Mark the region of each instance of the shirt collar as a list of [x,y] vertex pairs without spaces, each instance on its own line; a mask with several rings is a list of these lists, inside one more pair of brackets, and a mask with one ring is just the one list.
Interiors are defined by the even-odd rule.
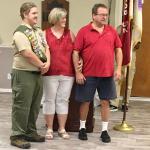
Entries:
[[[91,21],[88,25],[89,30],[92,31],[97,31],[93,28],[92,23]],[[109,31],[109,25],[104,25],[104,29],[103,33],[107,31]]]
[[37,26],[36,25],[34,26],[33,27],[28,24],[24,22],[20,25],[24,25],[30,29],[35,30],[37,29]]

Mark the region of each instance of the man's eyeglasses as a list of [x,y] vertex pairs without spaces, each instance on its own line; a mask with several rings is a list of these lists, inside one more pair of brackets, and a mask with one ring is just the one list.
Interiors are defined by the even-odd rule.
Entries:
[[95,14],[101,17],[103,16],[104,17],[108,17],[108,14]]

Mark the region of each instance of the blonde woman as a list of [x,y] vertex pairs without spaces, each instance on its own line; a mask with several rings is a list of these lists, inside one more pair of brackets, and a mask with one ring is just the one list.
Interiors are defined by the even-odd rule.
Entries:
[[44,76],[44,89],[45,97],[43,101],[43,112],[45,116],[45,120],[47,125],[46,139],[53,139],[53,121],[55,112],[57,114],[59,126],[58,133],[59,136],[65,139],[69,139],[69,134],[66,132],[65,127],[66,122],[68,113],[68,107],[69,99],[72,87],[74,80],[74,75],[72,57],[71,57],[73,49],[73,45],[75,37],[73,33],[68,29],[66,29],[66,17],[67,13],[65,9],[61,8],[55,8],[51,10],[51,11],[48,18],[50,23],[51,27],[45,30],[45,34],[47,42],[48,43],[51,55],[51,64],[49,70]]

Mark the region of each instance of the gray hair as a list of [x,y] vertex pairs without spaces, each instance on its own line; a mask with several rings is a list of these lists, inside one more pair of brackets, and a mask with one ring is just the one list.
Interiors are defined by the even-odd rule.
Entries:
[[62,8],[53,8],[50,12],[48,18],[48,22],[49,20],[50,25],[52,25],[52,26],[56,24],[61,18],[66,16],[67,14],[67,13],[66,9]]

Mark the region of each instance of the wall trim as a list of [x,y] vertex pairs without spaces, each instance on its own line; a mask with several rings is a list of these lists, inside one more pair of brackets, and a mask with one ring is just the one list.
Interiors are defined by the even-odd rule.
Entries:
[[0,88],[0,93],[11,93],[12,91],[13,90],[9,89]]
[[13,48],[13,46],[11,45],[4,45],[0,44],[0,48]]
[[[130,101],[141,101],[150,102],[150,97],[130,97]],[[9,89],[0,88],[0,93],[12,93],[12,91],[13,90]],[[120,100],[123,100],[123,97],[121,95]]]
[[141,101],[150,102],[150,97],[130,97],[130,100],[133,101]]
[[[133,101],[141,101],[150,102],[150,97],[130,97],[130,99],[128,100]],[[123,100],[123,96],[119,96],[121,97],[118,99]]]

